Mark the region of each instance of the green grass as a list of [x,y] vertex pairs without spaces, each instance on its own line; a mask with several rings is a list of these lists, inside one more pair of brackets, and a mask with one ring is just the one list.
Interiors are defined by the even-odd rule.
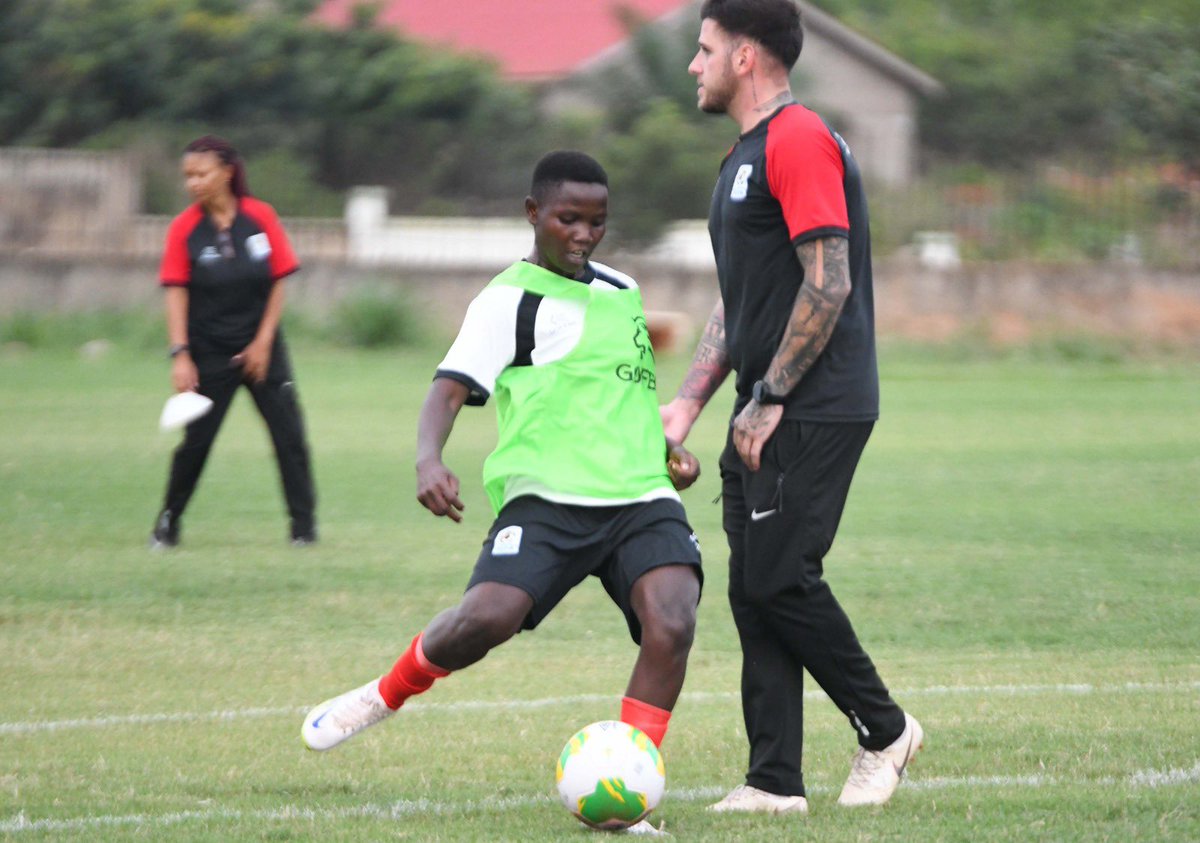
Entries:
[[[314,451],[323,538],[315,548],[292,549],[266,435],[245,395],[238,397],[184,524],[184,545],[172,554],[152,554],[144,548],[176,439],[155,430],[169,375],[160,355],[122,347],[92,360],[59,349],[0,351],[0,838],[16,840],[594,840],[552,799],[553,763],[567,736],[590,720],[613,717],[635,654],[618,614],[595,583],[577,590],[534,634],[523,634],[474,667],[443,682],[395,719],[330,754],[306,753],[297,732],[308,706],[383,671],[434,612],[458,599],[489,520],[478,465],[494,440],[492,409],[464,412],[447,453],[464,483],[468,518],[461,526],[431,517],[414,502],[412,459],[417,409],[440,350],[361,352],[299,346],[293,349]],[[1200,364],[1183,360],[1121,362],[1089,355],[969,356],[887,347],[882,358],[884,413],[862,462],[827,574],[898,700],[923,720],[929,739],[906,784],[887,808],[846,813],[834,804],[854,746],[851,730],[816,692],[808,707],[805,759],[813,812],[807,819],[708,815],[702,807],[741,779],[746,753],[737,695],[739,654],[727,604],[715,464],[729,399],[720,395],[690,440],[706,471],[685,499],[706,553],[707,584],[688,680],[665,745],[669,794],[655,815],[678,840],[959,841],[1200,840]],[[661,383],[673,390],[685,360],[662,360]]]

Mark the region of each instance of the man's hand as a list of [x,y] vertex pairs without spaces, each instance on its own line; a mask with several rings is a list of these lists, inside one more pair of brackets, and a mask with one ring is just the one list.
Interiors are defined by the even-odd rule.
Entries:
[[738,452],[743,461],[751,471],[759,470],[761,463],[761,454],[764,446],[774,433],[782,418],[784,409],[783,405],[763,405],[751,400],[736,417],[733,424],[733,441]]
[[262,383],[265,379],[268,371],[271,358],[271,344],[262,342],[256,339],[249,344],[242,352],[234,356],[231,361],[236,366],[240,366],[247,381],[254,384]]
[[460,487],[459,478],[439,460],[428,459],[417,463],[417,498],[420,503],[436,516],[447,516],[457,523],[462,521],[462,512],[466,507],[459,497]]
[[675,489],[681,491],[691,486],[700,475],[700,465],[698,459],[689,451],[681,445],[673,442],[668,438],[667,468],[670,478]]

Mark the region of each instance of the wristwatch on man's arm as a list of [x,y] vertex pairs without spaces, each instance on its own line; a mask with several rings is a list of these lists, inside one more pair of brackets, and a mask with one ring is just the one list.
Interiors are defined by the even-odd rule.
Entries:
[[783,405],[786,401],[786,395],[782,395],[771,392],[765,380],[760,379],[753,384],[752,391],[752,398],[761,405]]

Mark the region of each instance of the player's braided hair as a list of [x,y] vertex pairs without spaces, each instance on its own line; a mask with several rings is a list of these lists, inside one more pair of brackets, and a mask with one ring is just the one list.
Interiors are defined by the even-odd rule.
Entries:
[[222,163],[233,167],[233,173],[230,183],[230,187],[234,195],[239,198],[249,195],[245,165],[241,156],[231,143],[223,138],[213,135],[204,135],[190,142],[184,149],[184,153],[203,152],[214,152]]
[[752,38],[760,44],[790,71],[794,66],[801,52],[803,41],[803,29],[800,10],[792,0],[704,0],[699,17],[712,19],[726,32],[732,35]]
[[547,190],[556,185],[567,181],[608,186],[608,178],[605,170],[595,159],[585,153],[572,150],[558,150],[546,154],[537,163],[533,172],[530,195],[540,202],[544,200]]

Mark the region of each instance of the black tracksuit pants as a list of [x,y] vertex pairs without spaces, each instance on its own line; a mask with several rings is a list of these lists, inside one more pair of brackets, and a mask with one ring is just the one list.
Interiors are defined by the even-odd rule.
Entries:
[[261,384],[251,384],[245,381],[240,367],[232,365],[228,355],[201,355],[194,357],[199,375],[199,392],[213,400],[213,406],[207,414],[187,426],[183,443],[175,450],[163,507],[177,520],[185,510],[197,484],[218,431],[238,388],[244,385],[250,392],[271,435],[291,523],[292,538],[310,535],[315,527],[315,496],[304,424],[298,400],[286,344],[281,337],[276,337],[267,376]]
[[823,576],[823,559],[833,542],[857,463],[873,427],[873,422],[824,424],[784,420],[763,449],[760,471],[750,472],[729,439],[721,458],[724,527],[730,547],[729,598],[743,653],[741,694],[750,755],[746,784],[777,794],[804,795],[801,763],[803,739],[803,673],[806,669],[849,720],[863,748],[881,750],[900,736],[905,726],[903,711],[895,704]]

